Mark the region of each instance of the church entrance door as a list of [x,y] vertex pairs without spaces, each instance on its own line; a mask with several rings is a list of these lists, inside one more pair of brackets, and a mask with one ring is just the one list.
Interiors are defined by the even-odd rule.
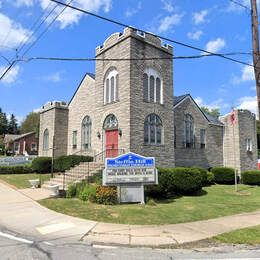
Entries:
[[106,149],[106,157],[108,158],[112,158],[118,156],[118,129],[114,129],[116,130],[107,130],[105,131]]

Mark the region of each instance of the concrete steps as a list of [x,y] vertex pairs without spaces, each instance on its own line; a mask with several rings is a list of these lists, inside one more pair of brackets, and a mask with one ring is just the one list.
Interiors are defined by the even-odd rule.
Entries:
[[67,190],[68,186],[73,183],[76,183],[88,178],[89,177],[94,175],[97,171],[105,169],[104,168],[104,163],[102,162],[83,162],[78,165],[70,169],[65,171],[66,172],[58,174],[53,178],[43,183],[42,187],[47,189],[51,187],[49,186],[55,185],[59,185],[59,189],[63,189]]

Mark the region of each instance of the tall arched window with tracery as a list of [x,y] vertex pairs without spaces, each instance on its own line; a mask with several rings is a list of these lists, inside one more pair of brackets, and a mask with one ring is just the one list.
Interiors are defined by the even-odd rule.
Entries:
[[162,144],[163,142],[163,127],[162,122],[159,116],[155,114],[151,114],[147,116],[144,123],[144,143],[147,144]]
[[91,147],[91,127],[92,125],[91,120],[89,116],[87,116],[83,119],[82,124],[82,148],[83,150],[88,149],[92,148]]
[[191,148],[195,146],[194,126],[194,122],[193,118],[190,114],[186,114],[185,116],[184,125],[184,137],[185,135],[184,146],[187,148]]
[[45,129],[43,135],[43,150],[48,150],[49,148],[49,130],[47,129]]
[[151,68],[146,68],[143,75],[143,95],[144,101],[154,103],[158,103],[163,104],[163,87],[161,78],[158,72],[155,70]]
[[119,85],[119,78],[118,73],[116,69],[112,69],[114,70],[110,70],[105,78],[104,85],[104,104],[107,104],[118,101]]

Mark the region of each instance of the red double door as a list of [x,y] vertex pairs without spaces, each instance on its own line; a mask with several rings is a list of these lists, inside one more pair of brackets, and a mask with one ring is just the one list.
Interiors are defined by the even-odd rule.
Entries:
[[118,131],[117,129],[115,130],[107,130],[105,133],[105,138],[106,146],[105,144],[106,152],[106,157],[108,158],[112,158],[118,156]]

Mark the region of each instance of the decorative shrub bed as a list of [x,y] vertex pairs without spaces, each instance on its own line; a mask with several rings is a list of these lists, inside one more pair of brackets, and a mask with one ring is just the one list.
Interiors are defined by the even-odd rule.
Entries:
[[233,168],[223,167],[215,167],[211,169],[211,171],[214,175],[214,181],[219,184],[234,184],[235,180],[235,170]]
[[0,166],[0,174],[20,174],[33,173],[34,171],[31,165],[20,165],[18,166]]
[[242,178],[242,182],[243,184],[254,185],[260,185],[260,171],[255,170],[253,171],[246,171],[241,174]]
[[110,205],[117,204],[118,200],[117,199],[117,191],[116,187],[112,187],[104,186],[93,184],[87,184],[85,180],[81,182],[76,184],[70,184],[66,193],[66,198],[73,198],[75,197],[80,199],[84,201],[88,201],[93,202],[100,204]]
[[158,171],[159,184],[157,185],[146,186],[146,195],[150,197],[159,198],[165,198],[170,197],[174,194],[178,193],[179,194],[188,194],[195,193],[201,190],[203,186],[203,182],[206,182],[207,176],[206,170],[201,170],[197,168],[186,168],[180,167],[178,168],[159,168]]

